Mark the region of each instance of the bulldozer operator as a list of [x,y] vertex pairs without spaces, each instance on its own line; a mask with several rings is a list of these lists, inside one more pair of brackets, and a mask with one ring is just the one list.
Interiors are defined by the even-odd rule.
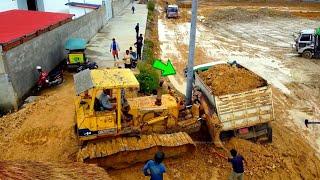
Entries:
[[114,99],[116,99],[111,97],[111,91],[108,89],[104,89],[100,96],[99,95],[100,109],[101,111],[106,110],[114,110],[116,106],[116,103],[111,103],[110,101]]

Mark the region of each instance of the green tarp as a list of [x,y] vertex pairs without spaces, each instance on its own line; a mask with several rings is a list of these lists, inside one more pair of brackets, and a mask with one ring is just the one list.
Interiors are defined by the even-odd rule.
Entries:
[[65,49],[70,50],[81,50],[86,48],[86,41],[84,39],[78,38],[71,38],[70,40],[69,38],[65,44]]
[[316,33],[315,34],[319,36],[320,36],[320,27],[316,29]]

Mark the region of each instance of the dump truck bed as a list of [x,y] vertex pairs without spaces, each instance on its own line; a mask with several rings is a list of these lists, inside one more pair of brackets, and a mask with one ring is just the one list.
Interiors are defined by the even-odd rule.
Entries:
[[216,113],[222,126],[222,131],[234,130],[246,127],[250,127],[256,125],[268,122],[273,120],[274,116],[273,108],[272,93],[271,87],[268,85],[247,91],[239,93],[216,96],[213,94],[211,89],[206,85],[196,71],[195,74],[195,85],[199,87],[209,103],[210,109],[212,113]]

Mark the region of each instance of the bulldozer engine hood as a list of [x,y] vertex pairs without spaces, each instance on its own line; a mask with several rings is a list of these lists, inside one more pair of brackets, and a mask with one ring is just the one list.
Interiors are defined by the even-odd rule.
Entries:
[[144,110],[148,110],[167,109],[172,109],[177,108],[177,103],[174,97],[170,96],[172,95],[164,94],[166,95],[162,95],[162,102],[161,106],[159,106],[155,104],[156,100],[156,96],[151,96],[139,97],[131,99],[128,99],[129,104],[132,110],[133,109]]

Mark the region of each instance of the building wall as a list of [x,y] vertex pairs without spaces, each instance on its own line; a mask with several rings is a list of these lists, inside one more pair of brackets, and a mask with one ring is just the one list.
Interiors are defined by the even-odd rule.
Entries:
[[44,11],[49,12],[57,12],[68,13],[69,11],[69,7],[64,4],[68,3],[68,0],[43,0],[44,10]]
[[[87,40],[91,39],[105,23],[105,8],[100,8],[100,9],[92,12],[48,32],[40,35],[39,36],[16,47],[6,52],[2,52],[0,62],[3,63],[2,74],[0,71],[0,106],[3,109],[9,109],[16,108],[16,105],[21,103],[25,97],[37,81],[38,75],[35,69],[37,65],[42,66],[44,70],[50,71],[52,69],[65,57],[66,53],[64,49],[64,43],[68,38],[75,37],[83,38]],[[0,69],[2,67],[0,63]]]
[[16,0],[17,2],[18,9],[28,10],[26,9],[28,9],[27,2],[26,0]]
[[87,8],[83,8],[71,6],[69,8],[69,12],[70,14],[74,14],[76,16],[72,17],[75,19],[80,17],[94,10],[92,9]]
[[13,85],[12,87],[11,81],[6,73],[2,53],[2,49],[0,45],[0,116],[2,112],[4,112],[8,110],[8,108],[12,109],[13,108],[17,109],[18,105],[16,101],[17,98],[16,97],[15,91],[13,89]]
[[9,10],[14,9],[18,9],[17,1],[15,0],[1,0],[0,5],[0,12]]

